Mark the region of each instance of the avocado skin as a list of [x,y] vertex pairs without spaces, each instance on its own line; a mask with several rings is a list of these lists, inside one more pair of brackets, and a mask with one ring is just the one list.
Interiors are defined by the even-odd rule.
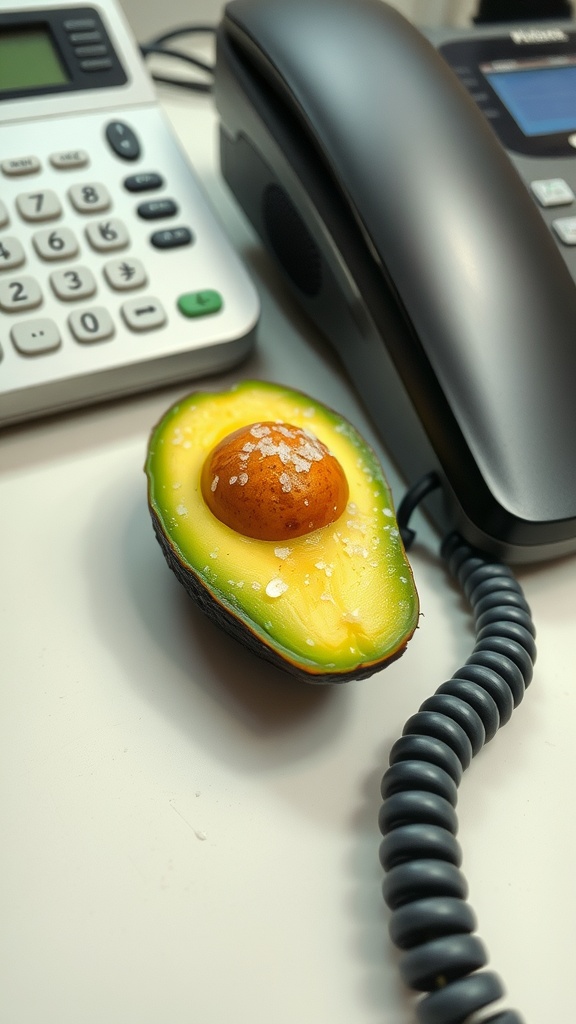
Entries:
[[166,535],[154,510],[150,507],[150,512],[155,535],[169,568],[201,611],[217,626],[258,657],[293,677],[308,684],[335,684],[368,678],[400,658],[406,649],[409,637],[397,651],[390,654],[385,660],[363,665],[351,672],[306,671],[300,666],[288,662],[273,649],[263,644],[244,622],[229,612],[210,592],[200,579],[188,567],[184,566]]
[[[309,683],[328,684],[368,678],[401,656],[417,627],[419,615],[418,599],[409,564],[397,531],[389,488],[373,450],[345,418],[302,392],[261,381],[244,381],[223,392],[194,392],[170,407],[151,432],[145,468],[148,481],[148,505],[155,534],[168,566],[200,609],[217,625],[253,653],[300,680]],[[381,552],[370,559],[363,545],[355,573],[366,571],[374,595],[364,607],[370,621],[378,622],[378,630],[363,657],[344,655],[343,664],[322,652],[318,659],[302,652],[302,637],[295,647],[291,637],[268,633],[235,593],[222,585],[226,577],[217,586],[211,574],[218,548],[237,547],[237,553],[224,572],[234,574],[234,567],[255,569],[250,552],[259,560],[261,551],[275,548],[274,542],[243,539],[213,516],[200,493],[201,466],[216,443],[240,425],[274,418],[277,422],[299,423],[324,441],[346,467],[351,483],[350,500],[361,514],[370,516],[371,529],[382,543]],[[339,534],[339,550],[351,543],[345,533],[357,529],[351,504],[342,520],[322,529]],[[327,535],[320,548],[311,547],[317,567],[329,576],[331,536]],[[324,594],[317,591],[309,613],[324,605]],[[403,586],[388,583],[391,570]],[[301,588],[311,601],[313,588]],[[202,560],[198,562],[197,545],[203,549]],[[387,640],[380,633],[384,620]],[[330,630],[317,636],[332,637]],[[375,525],[383,516],[385,525]],[[379,565],[376,573],[368,567]]]

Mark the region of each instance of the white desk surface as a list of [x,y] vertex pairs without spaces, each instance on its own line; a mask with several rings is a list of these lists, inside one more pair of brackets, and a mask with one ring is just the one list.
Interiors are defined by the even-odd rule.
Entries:
[[[0,440],[0,533],[2,546],[0,735],[2,840],[0,846],[0,1019],[6,1024],[222,1024],[238,1020],[259,1024],[408,1024],[415,1020],[412,997],[402,989],[388,933],[378,858],[379,784],[391,746],[418,705],[466,659],[473,641],[468,615],[437,559],[435,537],[424,528],[412,560],[424,617],[404,658],[370,680],[329,689],[303,686],[251,656],[204,619],[166,568],[148,519],[143,468],[148,431],[169,404],[193,386],[178,388],[6,431]],[[458,814],[471,900],[494,967],[507,984],[510,1005],[522,1010],[528,1024],[572,1020],[576,990],[574,967],[576,716],[576,563],[574,558],[520,572],[540,632],[535,681],[510,723],[476,759],[462,783]],[[209,389],[248,376],[281,381],[307,391],[346,414],[381,449],[354,393],[324,346],[292,306],[218,176],[212,101],[163,92],[166,108],[233,240],[247,261],[263,300],[257,351],[239,370],[201,383]],[[398,500],[403,490],[382,452]]]

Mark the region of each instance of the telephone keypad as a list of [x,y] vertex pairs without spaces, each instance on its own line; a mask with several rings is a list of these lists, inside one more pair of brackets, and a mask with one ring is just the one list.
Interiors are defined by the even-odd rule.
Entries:
[[[38,123],[33,134],[28,125],[3,125],[0,175],[0,425],[46,412],[224,369],[249,352],[258,304],[246,274],[221,232],[160,111],[146,108],[110,116],[95,111]],[[178,298],[195,290],[216,289],[222,296],[221,308],[205,304],[198,324],[182,311]]]

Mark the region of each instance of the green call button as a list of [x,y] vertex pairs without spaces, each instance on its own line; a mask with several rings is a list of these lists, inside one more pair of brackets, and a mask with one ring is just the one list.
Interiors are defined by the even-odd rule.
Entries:
[[180,296],[177,302],[178,308],[183,315],[190,318],[205,316],[216,313],[222,309],[223,303],[222,297],[218,291],[209,289],[199,291],[186,293]]

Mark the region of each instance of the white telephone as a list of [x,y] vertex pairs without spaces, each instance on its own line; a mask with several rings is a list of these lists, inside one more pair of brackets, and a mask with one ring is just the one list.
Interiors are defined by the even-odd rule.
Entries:
[[207,204],[195,176],[158,105],[150,78],[115,0],[80,6],[71,0],[55,5],[49,0],[34,0],[33,5],[0,0],[0,425],[81,404],[227,368],[248,355],[259,313],[258,298],[245,270]]

